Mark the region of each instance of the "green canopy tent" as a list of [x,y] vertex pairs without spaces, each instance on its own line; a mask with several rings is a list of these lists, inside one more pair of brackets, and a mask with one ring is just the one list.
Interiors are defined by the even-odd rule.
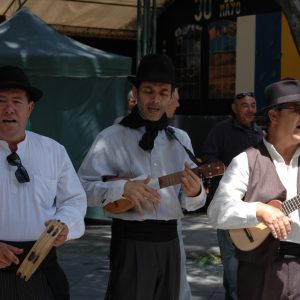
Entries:
[[114,118],[123,114],[126,108],[126,95],[129,87],[127,83],[126,76],[131,73],[131,58],[121,56],[105,52],[88,46],[71,39],[55,31],[33,14],[26,8],[22,8],[10,19],[0,25],[0,65],[12,64],[22,67],[30,77],[32,83],[44,91],[44,97],[37,104],[31,118],[31,130],[52,137],[64,145],[68,151],[76,169],[79,167],[83,157],[97,133],[104,128],[112,124]]
[[65,146],[76,169],[78,169],[85,155],[98,132],[110,125],[117,116],[123,115],[126,109],[126,96],[129,88],[126,77],[131,71],[131,58],[121,56],[105,52],[85,45],[69,38],[55,31],[40,19],[34,15],[26,8],[22,8],[11,18],[0,25],[0,65],[12,64],[22,67],[29,76],[33,85],[44,91],[43,99],[37,103],[30,120],[31,130],[38,133],[51,137]]

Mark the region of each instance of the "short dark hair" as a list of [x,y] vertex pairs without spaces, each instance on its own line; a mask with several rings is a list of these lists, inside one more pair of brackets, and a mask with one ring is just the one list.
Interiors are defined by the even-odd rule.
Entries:
[[[141,85],[143,81],[139,81],[141,82],[136,82],[135,86],[138,91],[140,87],[140,85]],[[174,91],[177,86],[173,84],[171,84],[171,92],[175,92]]]
[[5,91],[11,89],[18,89],[23,90],[26,94],[26,98],[27,96],[28,103],[33,102],[34,102],[34,101],[31,96],[29,92],[26,90],[22,88],[16,87],[18,88],[0,88],[0,91]]

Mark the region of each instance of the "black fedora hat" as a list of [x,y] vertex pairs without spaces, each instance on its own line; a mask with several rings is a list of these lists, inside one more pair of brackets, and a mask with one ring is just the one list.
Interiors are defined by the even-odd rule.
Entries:
[[127,76],[128,80],[135,86],[143,81],[156,82],[169,83],[175,86],[175,68],[171,58],[165,55],[154,54],[150,54],[143,57],[139,64],[136,76]]
[[266,87],[264,91],[264,94],[267,101],[267,106],[262,109],[263,110],[267,110],[272,108],[278,105],[286,103],[300,102],[300,82],[297,80],[284,79],[284,80],[279,81],[271,84]]
[[28,78],[22,69],[16,66],[6,65],[8,66],[4,66],[0,67],[0,89],[12,88],[16,88],[24,90],[28,92],[30,100],[37,101],[42,97],[43,93],[42,91],[32,86],[31,85]]

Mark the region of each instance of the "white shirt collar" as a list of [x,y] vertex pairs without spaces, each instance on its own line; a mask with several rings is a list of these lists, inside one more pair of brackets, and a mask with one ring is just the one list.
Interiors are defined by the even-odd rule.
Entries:
[[[269,152],[272,159],[272,160],[283,161],[285,161],[284,160],[281,155],[276,149],[273,144],[269,143],[264,137],[263,140],[263,141],[268,151]],[[292,161],[300,156],[300,147],[299,145],[293,156],[291,161]]]
[[[25,147],[25,146],[27,143],[28,138],[27,137],[28,132],[26,130],[25,133],[25,137],[23,141],[22,139],[22,141],[18,143],[18,147],[17,151],[18,153],[22,152]],[[11,151],[9,147],[8,142],[4,140],[0,140],[0,147],[4,149],[5,152],[10,153]]]

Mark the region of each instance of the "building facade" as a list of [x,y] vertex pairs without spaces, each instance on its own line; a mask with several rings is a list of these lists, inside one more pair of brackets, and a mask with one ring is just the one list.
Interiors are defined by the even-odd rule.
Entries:
[[264,106],[265,102],[263,95],[264,87],[270,83],[285,77],[292,77],[300,79],[300,66],[299,57],[286,20],[275,0],[176,0],[158,17],[158,52],[170,55],[176,64],[177,78],[181,99],[180,114],[189,115],[224,115],[229,114],[231,101],[236,93],[244,91],[255,91],[258,107]]

